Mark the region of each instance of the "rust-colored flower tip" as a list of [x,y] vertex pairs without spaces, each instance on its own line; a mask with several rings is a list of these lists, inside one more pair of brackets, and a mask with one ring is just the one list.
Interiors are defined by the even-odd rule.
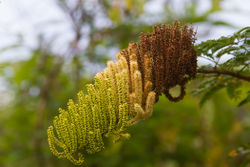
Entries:
[[[126,58],[128,65],[132,61],[137,61],[138,66],[140,71],[142,75],[142,81],[144,94],[148,86],[147,82],[152,82],[152,89],[156,94],[156,103],[160,95],[164,93],[169,100],[175,102],[182,100],[185,94],[185,85],[187,81],[195,77],[196,73],[197,65],[197,56],[195,50],[193,46],[195,39],[195,33],[192,27],[187,26],[189,25],[180,26],[180,23],[177,21],[170,25],[155,25],[153,28],[153,32],[147,33],[141,33],[140,37],[140,41],[138,44],[131,42],[128,47],[128,49],[125,49],[119,53]],[[179,97],[173,97],[169,92],[170,88],[177,86],[178,84],[181,90]],[[132,58],[128,55],[134,55]]]

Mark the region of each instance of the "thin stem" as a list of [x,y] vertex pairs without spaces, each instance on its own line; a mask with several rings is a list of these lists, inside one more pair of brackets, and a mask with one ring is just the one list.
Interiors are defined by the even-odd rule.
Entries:
[[239,74],[235,72],[224,70],[208,69],[199,69],[198,68],[197,73],[203,73],[207,74],[214,73],[219,74],[228,75],[244,80],[250,82],[250,76],[247,76]]

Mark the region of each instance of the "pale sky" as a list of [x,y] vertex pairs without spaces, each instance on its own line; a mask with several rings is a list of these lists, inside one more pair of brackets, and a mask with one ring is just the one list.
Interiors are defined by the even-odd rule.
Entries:
[[[71,28],[62,12],[57,7],[54,0],[0,0],[0,49],[14,44],[19,40],[17,35],[22,35],[25,47],[9,51],[0,52],[0,62],[5,61],[10,61],[24,59],[29,55],[28,52],[31,48],[36,47],[38,34],[43,33],[47,38],[56,39],[55,50],[59,50],[68,44],[73,39],[73,35]],[[198,42],[209,39],[217,38],[223,35],[229,35],[243,27],[250,26],[250,0],[223,0],[222,5],[224,12],[216,13],[211,16],[210,20],[223,20],[230,23],[236,27],[234,28],[226,28],[222,26],[212,27],[213,31],[207,37],[199,37],[203,35],[201,33],[212,28],[205,23],[203,24],[193,25],[198,30]],[[145,5],[145,10],[150,13],[154,14],[162,12],[163,10],[162,0],[154,0]],[[209,6],[208,0],[199,0],[200,4],[199,11],[201,12],[206,10]],[[180,4],[186,0],[175,0],[175,3]],[[178,9],[180,5],[174,5],[177,11],[182,9]]]

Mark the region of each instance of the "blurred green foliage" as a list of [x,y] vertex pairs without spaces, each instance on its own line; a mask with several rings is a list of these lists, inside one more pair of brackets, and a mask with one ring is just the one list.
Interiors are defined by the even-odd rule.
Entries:
[[[69,0],[57,0],[58,8],[62,10],[72,27],[75,37],[69,44],[66,53],[57,53],[52,50],[54,43],[45,42],[38,39],[40,45],[30,51],[29,59],[15,62],[5,62],[0,64],[0,79],[4,89],[0,89],[0,167],[37,167],[74,166],[66,160],[60,160],[53,156],[49,150],[47,141],[46,130],[53,117],[58,114],[58,107],[64,108],[69,98],[75,98],[77,92],[87,83],[91,83],[93,77],[89,74],[91,70],[87,63],[101,69],[108,59],[112,58],[109,51],[113,49],[119,50],[127,47],[129,41],[138,41],[138,33],[150,31],[151,25],[159,23],[170,23],[174,20],[179,20],[184,23],[207,23],[211,25],[231,26],[229,24],[220,20],[212,20],[208,17],[223,10],[220,6],[220,0],[211,0],[211,7],[202,13],[198,12],[199,0],[185,0],[182,12],[174,10],[176,3],[172,0],[165,0],[163,5],[164,11],[154,16],[144,10],[145,5],[153,1],[128,0],[124,1],[118,0],[112,0],[85,1],[77,0],[75,4],[71,4]],[[159,101],[155,106],[154,112],[152,117],[130,128],[132,139],[114,144],[110,143],[105,151],[86,157],[88,166],[106,166],[113,167],[117,166],[136,167],[142,166],[149,167],[153,166],[162,167],[228,167],[243,166],[248,167],[250,163],[249,151],[250,127],[250,105],[246,102],[249,97],[246,92],[242,101],[236,100],[238,88],[243,92],[249,91],[249,83],[230,78],[222,82],[230,84],[219,88],[208,86],[204,87],[219,90],[212,95],[204,95],[205,89],[201,95],[211,97],[205,102],[199,102],[201,98],[188,95],[180,103],[170,103],[165,97],[161,97]],[[217,83],[218,79],[223,80],[229,76],[203,77],[205,85],[213,82]],[[198,91],[201,87],[201,80],[190,82],[187,90],[193,90]],[[97,26],[95,22],[101,16],[112,23],[103,27]],[[2,49],[0,53],[22,46],[21,42]],[[88,42],[86,48],[81,48],[80,41],[87,38]],[[89,34],[81,30],[86,25],[90,28]],[[201,108],[198,103],[204,104]],[[89,7],[90,2],[94,8]],[[152,17],[151,21],[145,20]],[[237,107],[239,103],[244,105]]]

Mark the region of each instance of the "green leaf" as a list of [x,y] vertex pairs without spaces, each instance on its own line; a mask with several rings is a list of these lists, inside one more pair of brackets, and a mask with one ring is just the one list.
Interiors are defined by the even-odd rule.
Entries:
[[238,104],[238,106],[242,106],[249,102],[250,102],[250,91],[248,91],[248,93],[247,97]]
[[201,99],[199,104],[201,108],[203,106],[208,99],[212,97],[212,95],[213,95],[218,91],[223,88],[224,88],[224,85],[217,85],[215,86],[210,89],[208,89],[210,90],[206,92]]
[[213,25],[224,26],[235,28],[236,27],[231,24],[223,21],[211,21],[211,22]]
[[239,90],[240,85],[241,87],[241,82],[237,81],[233,82],[229,82],[227,87],[227,91],[229,98],[234,99],[236,100],[240,98],[241,90]]
[[217,59],[218,58],[226,54],[230,54],[233,50],[234,51],[241,49],[239,47],[235,47],[231,46],[233,47],[226,47],[225,49],[221,49],[216,55]]
[[210,78],[206,79],[200,83],[197,89],[196,89],[192,92],[194,96],[196,96],[206,91],[213,85],[215,85],[218,79],[215,77]]

